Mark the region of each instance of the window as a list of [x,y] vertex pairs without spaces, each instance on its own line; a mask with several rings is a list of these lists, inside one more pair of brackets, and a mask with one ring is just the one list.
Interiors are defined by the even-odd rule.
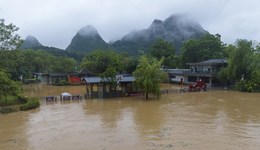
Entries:
[[197,81],[197,77],[193,76],[188,76],[188,82],[196,82]]
[[171,75],[171,78],[176,78],[176,76],[175,75]]

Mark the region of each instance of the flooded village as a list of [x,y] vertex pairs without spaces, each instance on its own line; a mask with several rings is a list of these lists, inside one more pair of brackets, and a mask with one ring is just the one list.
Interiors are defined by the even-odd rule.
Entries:
[[[83,95],[86,90],[86,86],[50,86],[38,84],[36,85],[27,85],[23,87],[25,95],[32,96],[37,96],[42,98],[40,108],[24,112],[17,112],[4,115],[0,115],[0,148],[7,150],[11,149],[32,150],[37,149],[41,150],[50,149],[153,149],[198,149],[202,148],[209,149],[235,149],[239,150],[250,149],[258,149],[260,145],[259,141],[260,135],[260,108],[259,93],[244,93],[227,90],[215,90],[202,92],[171,93],[162,95],[160,100],[144,100],[142,96],[137,96],[103,99],[84,99],[69,101],[45,102],[44,95],[58,95],[62,92],[66,91],[70,93]],[[172,90],[181,89],[180,85],[168,84],[163,84],[161,88]]]
[[[29,97],[40,97],[40,108],[24,112],[17,112],[5,115],[0,115],[1,124],[0,127],[0,148],[6,150],[11,149],[32,150],[36,149],[40,150],[51,149],[159,149],[198,149],[202,148],[209,149],[235,149],[239,150],[250,149],[258,149],[260,146],[260,108],[259,93],[247,93],[239,92],[222,88],[212,88],[208,85],[207,90],[191,91],[189,84],[181,84],[181,81],[189,78],[183,74],[192,74],[191,69],[181,70],[173,70],[167,69],[170,82],[161,84],[161,92],[168,90],[161,95],[160,100],[145,100],[142,94],[137,95],[133,93],[126,96],[126,89],[132,89],[130,85],[115,88],[121,91],[120,96],[116,95],[106,97],[106,88],[97,77],[82,78],[83,84],[77,83],[73,83],[73,85],[55,85],[39,76],[44,82],[33,84],[23,85],[24,94]],[[128,81],[132,84],[133,78],[120,76],[120,81]],[[62,99],[62,93],[71,93],[68,99]],[[181,77],[178,83],[175,81],[179,74]],[[72,95],[80,96],[73,100]],[[195,74],[206,74],[200,71]],[[55,81],[52,74],[51,80]],[[65,79],[56,76],[57,79]],[[210,79],[205,82],[209,84]],[[65,77],[71,81],[68,76]],[[81,80],[72,80],[75,82]],[[205,69],[208,73],[209,69]],[[86,90],[90,90],[88,94]],[[51,97],[55,99],[47,99]],[[180,91],[183,89],[187,91]]]
[[198,1],[190,2],[177,0],[153,1],[116,1],[112,0],[102,1],[79,0],[69,1],[56,0],[52,1],[47,0],[43,1],[22,0],[18,1],[0,1],[0,150],[260,150],[260,49],[259,34],[260,30],[256,14],[260,15],[258,2],[245,2],[232,0],[226,1]]

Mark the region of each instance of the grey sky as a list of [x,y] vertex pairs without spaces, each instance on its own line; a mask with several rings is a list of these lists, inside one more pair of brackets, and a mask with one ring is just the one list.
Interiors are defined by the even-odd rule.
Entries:
[[28,35],[34,35],[43,45],[61,48],[66,48],[69,44],[72,38],[79,29],[87,25],[91,25],[96,28],[105,41],[115,40],[120,38],[131,31],[147,28],[151,24],[154,19],[158,19],[163,20],[173,14],[180,13],[187,13],[191,15],[201,24],[203,28],[213,34],[219,33],[222,37],[222,40],[227,43],[234,43],[236,39],[246,39],[259,41],[260,37],[260,0],[0,0],[0,18],[4,18],[7,23],[13,23],[20,28],[18,33],[24,38]]

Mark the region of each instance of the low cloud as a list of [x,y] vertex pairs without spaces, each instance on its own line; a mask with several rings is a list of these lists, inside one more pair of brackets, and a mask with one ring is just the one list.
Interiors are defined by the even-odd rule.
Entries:
[[149,27],[154,19],[163,20],[173,14],[180,13],[188,13],[201,24],[203,28],[213,34],[220,33],[224,42],[232,43],[239,38],[253,40],[259,40],[260,22],[259,20],[260,12],[259,6],[260,2],[256,0],[239,1],[235,0],[151,0],[133,0],[129,1],[111,0],[76,0],[72,1],[64,0],[20,0],[0,1],[0,18],[6,19],[6,22],[12,22],[20,28],[19,33],[24,39],[28,35],[33,35],[43,44],[47,46],[52,46],[65,49],[69,44],[73,36],[83,27],[87,25],[93,25],[105,41],[120,39],[126,34],[134,30],[141,30]]

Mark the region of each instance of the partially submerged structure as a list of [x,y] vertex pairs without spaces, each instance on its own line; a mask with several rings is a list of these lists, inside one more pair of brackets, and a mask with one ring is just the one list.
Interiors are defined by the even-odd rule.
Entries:
[[84,69],[79,72],[60,73],[35,73],[33,74],[37,81],[41,81],[39,82],[50,85],[69,85],[82,84],[81,79],[87,76],[94,76],[86,69]]
[[103,79],[99,77],[87,77],[83,78],[83,80],[86,84],[86,92],[87,90],[85,97],[88,98],[102,98],[117,97],[128,96],[134,94],[138,92],[138,89],[133,86],[133,82],[135,81],[135,78],[131,76],[123,75],[119,75],[115,78],[117,79],[111,85],[111,82],[107,81],[110,79]]
[[44,84],[53,85],[66,85],[81,84],[81,75],[78,73],[34,73],[36,80]]
[[201,79],[202,80],[207,84],[207,87],[217,86],[221,83],[217,80],[217,73],[223,68],[227,66],[227,61],[224,59],[211,59],[206,61],[191,63],[187,63],[188,66],[189,64],[189,69],[165,69],[165,70],[169,75],[170,81],[173,82],[188,84],[193,84],[197,82],[197,81]]

